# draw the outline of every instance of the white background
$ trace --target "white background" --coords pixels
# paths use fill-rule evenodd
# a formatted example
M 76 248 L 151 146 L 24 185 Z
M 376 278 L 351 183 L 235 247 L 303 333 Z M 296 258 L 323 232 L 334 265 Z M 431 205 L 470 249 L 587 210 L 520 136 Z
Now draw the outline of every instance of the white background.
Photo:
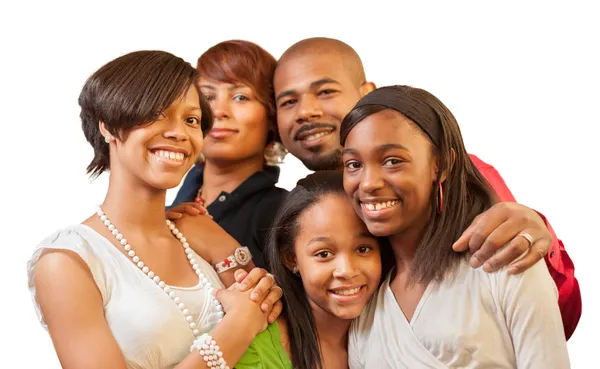
M 236 1 L 151 1 L 135 2 L 123 0 L 115 3 L 107 1 L 83 1 L 68 5 L 59 1 L 15 2 L 1 5 L 0 81 L 2 112 L 0 119 L 2 236 L 0 267 L 2 286 L 0 309 L 0 368 L 60 367 L 48 335 L 37 322 L 27 288 L 25 264 L 37 242 L 61 226 L 77 223 L 89 215 L 103 197 L 107 181 L 106 175 L 91 183 L 84 173 L 93 153 L 81 133 L 77 97 L 86 78 L 103 64 L 127 52 L 142 49 L 161 49 L 177 54 L 194 65 L 198 55 L 219 41 L 236 38 L 255 41 L 277 57 L 291 44 L 305 37 L 326 36 L 345 40 L 362 56 L 368 78 L 380 86 L 388 84 L 409 84 L 429 90 L 447 104 L 460 122 L 467 149 L 498 169 L 519 201 L 546 214 L 574 261 L 583 296 L 583 314 L 575 334 L 568 343 L 573 368 L 598 367 L 595 343 L 600 329 L 598 215 L 599 201 L 597 136 L 599 96 L 598 12 L 590 6 L 565 1 L 562 5 L 502 2 L 495 6 L 476 2 L 423 2 L 390 6 L 374 0 L 365 2 L 303 1 L 290 2 Z M 282 170 L 281 186 L 289 189 L 307 171 L 290 156 Z

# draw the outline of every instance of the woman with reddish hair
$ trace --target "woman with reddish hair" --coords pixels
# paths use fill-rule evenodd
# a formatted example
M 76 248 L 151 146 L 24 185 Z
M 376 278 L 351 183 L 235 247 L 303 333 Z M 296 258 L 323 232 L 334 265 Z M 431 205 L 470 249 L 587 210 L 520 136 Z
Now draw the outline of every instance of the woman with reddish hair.
M 215 221 L 239 242 L 248 247 L 256 265 L 264 267 L 262 252 L 267 233 L 277 209 L 287 191 L 275 186 L 279 178 L 279 169 L 277 165 L 286 153 L 278 142 L 276 122 L 276 114 L 272 83 L 273 74 L 276 64 L 275 58 L 259 46 L 251 42 L 238 40 L 230 40 L 215 45 L 200 56 L 197 63 L 200 78 L 199 82 L 202 93 L 209 102 L 214 114 L 213 128 L 206 136 L 202 158 L 187 175 L 174 201 L 172 212 L 183 212 L 186 206 L 176 206 L 192 201 L 206 208 Z

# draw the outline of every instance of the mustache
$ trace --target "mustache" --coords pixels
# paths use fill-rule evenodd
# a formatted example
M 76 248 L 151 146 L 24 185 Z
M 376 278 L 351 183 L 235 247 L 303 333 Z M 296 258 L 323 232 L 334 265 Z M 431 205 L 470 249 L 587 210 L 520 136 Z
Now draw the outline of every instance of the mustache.
M 304 133 L 305 132 L 315 129 L 322 128 L 330 129 L 334 132 L 337 128 L 338 127 L 334 125 L 329 123 L 305 123 L 299 128 L 294 137 L 295 140 L 300 140 L 300 135 Z

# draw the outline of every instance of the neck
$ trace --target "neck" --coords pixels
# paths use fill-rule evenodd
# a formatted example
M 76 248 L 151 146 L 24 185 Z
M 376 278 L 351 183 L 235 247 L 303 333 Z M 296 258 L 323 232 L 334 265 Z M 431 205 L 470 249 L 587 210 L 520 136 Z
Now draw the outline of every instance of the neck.
M 204 169 L 202 191 L 202 195 L 207 205 L 212 203 L 219 195 L 223 191 L 231 193 L 253 174 L 260 171 L 264 168 L 263 159 L 262 157 L 259 158 L 251 158 L 242 162 L 218 162 L 206 159 Z
M 166 194 L 166 190 L 160 190 L 155 188 L 151 188 L 146 184 L 138 183 L 132 186 L 132 178 L 126 174 L 121 176 L 120 173 L 111 173 L 109 183 L 108 192 L 101 206 L 103 210 L 114 224 L 123 229 L 129 229 L 128 234 L 132 232 L 140 232 L 146 235 L 154 233 L 159 233 L 167 231 L 165 210 Z M 123 178 L 127 176 L 131 178 Z
M 352 320 L 339 318 L 328 312 L 326 312 L 311 301 L 312 312 L 317 330 L 322 356 L 324 356 L 324 353 L 332 349 L 340 349 L 346 352 L 347 348 L 347 336 Z
M 391 246 L 395 256 L 396 273 L 401 273 L 410 272 L 419 244 L 423 236 L 426 227 L 409 229 L 408 229 L 388 237 Z

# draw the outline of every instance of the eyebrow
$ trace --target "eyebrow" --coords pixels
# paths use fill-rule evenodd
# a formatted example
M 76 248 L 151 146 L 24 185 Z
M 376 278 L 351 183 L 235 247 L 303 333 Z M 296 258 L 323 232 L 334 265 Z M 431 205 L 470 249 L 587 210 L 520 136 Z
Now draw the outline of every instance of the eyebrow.
M 408 148 L 400 144 L 384 144 L 377 147 L 375 149 L 381 152 L 391 149 L 399 149 L 407 151 L 411 151 Z M 355 149 L 347 148 L 343 150 L 343 154 L 351 154 L 358 155 L 358 151 Z
M 237 84 L 238 85 L 233 85 L 227 89 L 229 90 L 233 90 L 241 88 L 251 88 L 245 85 L 241 85 Z M 216 88 L 214 86 L 210 85 L 200 85 L 201 90 L 202 88 L 212 90 L 216 90 Z
M 320 237 L 316 237 L 310 240 L 307 244 L 308 245 L 318 242 L 329 242 L 330 240 L 330 238 L 329 237 L 321 236 Z
M 328 77 L 325 77 L 318 80 L 311 82 L 310 86 L 310 89 L 314 89 L 319 87 L 324 84 L 331 83 L 340 84 L 339 82 L 333 79 Z M 283 98 L 291 95 L 295 95 L 298 91 L 291 89 L 281 92 L 276 98 L 276 103 L 277 103 Z

